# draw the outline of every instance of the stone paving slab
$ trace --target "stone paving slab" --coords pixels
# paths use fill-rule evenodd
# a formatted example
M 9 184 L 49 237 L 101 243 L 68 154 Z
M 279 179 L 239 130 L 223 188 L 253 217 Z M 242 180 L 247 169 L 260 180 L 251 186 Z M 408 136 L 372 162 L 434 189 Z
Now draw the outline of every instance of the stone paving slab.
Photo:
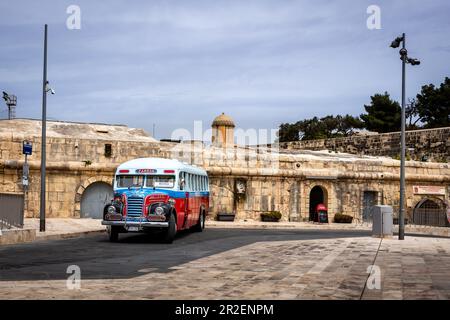
M 148 299 L 450 299 L 450 239 L 419 237 L 408 237 L 403 241 L 392 239 L 378 239 L 370 237 L 337 237 L 309 240 L 260 241 L 173 265 L 169 270 L 162 272 L 150 264 L 139 270 L 136 276 L 118 279 L 109 279 L 106 273 L 103 279 L 82 280 L 81 290 L 68 290 L 65 280 L 9 281 L 0 281 L 0 299 L 7 299 Z M 368 269 L 373 264 L 381 269 L 381 288 L 369 289 L 366 284 L 369 276 Z

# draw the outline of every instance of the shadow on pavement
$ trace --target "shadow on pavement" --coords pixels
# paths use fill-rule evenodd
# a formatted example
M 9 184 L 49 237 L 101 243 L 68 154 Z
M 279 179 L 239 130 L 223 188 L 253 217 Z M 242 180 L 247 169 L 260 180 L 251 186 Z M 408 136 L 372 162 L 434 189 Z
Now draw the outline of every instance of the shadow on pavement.
M 72 239 L 53 241 L 45 241 L 0 247 L 0 281 L 52 280 L 66 280 L 70 274 L 65 273 L 69 265 L 78 265 L 81 270 L 81 279 L 109 279 L 130 278 L 142 275 L 149 272 L 177 272 L 169 268 L 177 266 L 202 258 L 262 241 L 316 240 L 355 237 L 370 237 L 370 231 L 354 230 L 304 230 L 269 229 L 265 230 L 257 229 L 228 229 L 210 228 L 201 233 L 179 232 L 173 244 L 167 244 L 161 243 L 156 235 L 134 234 L 120 234 L 120 239 L 118 243 L 110 243 L 105 234 Z

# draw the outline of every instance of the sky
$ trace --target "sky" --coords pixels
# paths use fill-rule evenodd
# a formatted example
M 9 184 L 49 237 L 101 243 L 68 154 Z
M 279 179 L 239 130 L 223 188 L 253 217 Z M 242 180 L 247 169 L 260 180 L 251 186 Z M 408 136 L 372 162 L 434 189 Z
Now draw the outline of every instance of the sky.
M 41 118 L 44 23 L 48 23 L 48 79 L 56 94 L 47 97 L 48 119 L 121 124 L 144 129 L 151 134 L 155 123 L 155 138 L 170 138 L 174 130 L 182 128 L 193 131 L 194 121 L 203 121 L 203 130 L 208 129 L 214 117 L 224 112 L 234 119 L 237 127 L 245 129 L 276 129 L 281 124 L 315 116 L 345 114 L 360 115 L 373 94 L 387 92 L 399 102 L 401 97 L 401 64 L 398 51 L 388 47 L 390 42 L 402 32 L 406 33 L 409 56 L 421 59 L 421 66 L 407 66 L 407 97 L 414 97 L 423 85 L 431 83 L 439 85 L 450 72 L 450 2 L 446 0 L 419 1 L 415 0 L 365 1 L 348 0 L 332 1 L 271 0 L 147 1 L 91 1 L 71 0 L 9 1 L 1 0 L 0 39 L 2 44 L 0 52 L 0 89 L 18 97 L 17 118 Z M 373 12 L 366 13 L 370 4 L 380 7 L 380 29 L 369 29 L 366 22 Z M 71 4 L 80 7 L 80 29 L 69 29 L 66 22 L 73 17 L 66 10 Z M 0 105 L 0 117 L 7 117 L 6 105 Z

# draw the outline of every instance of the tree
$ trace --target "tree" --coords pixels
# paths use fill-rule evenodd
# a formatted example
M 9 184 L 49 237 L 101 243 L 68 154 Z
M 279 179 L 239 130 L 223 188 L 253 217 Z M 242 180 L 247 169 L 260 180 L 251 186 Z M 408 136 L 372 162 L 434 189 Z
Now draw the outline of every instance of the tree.
M 353 134 L 355 128 L 363 128 L 363 122 L 358 117 L 354 117 L 350 115 L 343 116 L 339 115 L 335 116 L 329 115 L 319 119 L 316 117 L 299 121 L 293 124 L 286 123 L 280 124 L 279 137 L 279 141 L 283 142 L 303 140 L 309 140 L 329 138 L 347 136 Z
M 311 140 L 318 139 L 327 138 L 326 129 L 326 127 L 324 123 L 320 121 L 317 117 L 314 117 L 314 118 L 301 121 L 297 122 L 298 128 L 300 132 L 300 136 L 301 140 Z
M 364 105 L 367 114 L 362 114 L 360 117 L 364 123 L 365 128 L 368 130 L 383 133 L 387 132 L 400 131 L 401 123 L 401 108 L 398 102 L 392 100 L 387 92 L 383 94 L 376 94 L 371 97 L 371 105 Z
M 409 99 L 409 101 L 406 105 L 405 111 L 406 125 L 406 130 L 415 130 L 421 128 L 420 123 L 422 119 L 419 115 L 418 110 L 417 103 L 416 99 Z
M 446 77 L 444 81 L 438 88 L 431 84 L 422 86 L 421 92 L 417 95 L 417 112 L 423 123 L 425 128 L 432 128 L 450 126 L 450 78 Z
M 284 142 L 297 141 L 300 139 L 298 125 L 296 124 L 284 123 L 280 125 L 280 126 L 278 134 L 278 138 L 279 142 Z
M 337 133 L 342 136 L 348 136 L 353 134 L 354 133 L 354 129 L 360 129 L 364 128 L 364 124 L 359 117 L 355 117 L 347 114 L 347 115 L 343 116 L 343 117 L 339 115 L 335 118 L 338 118 L 337 129 Z

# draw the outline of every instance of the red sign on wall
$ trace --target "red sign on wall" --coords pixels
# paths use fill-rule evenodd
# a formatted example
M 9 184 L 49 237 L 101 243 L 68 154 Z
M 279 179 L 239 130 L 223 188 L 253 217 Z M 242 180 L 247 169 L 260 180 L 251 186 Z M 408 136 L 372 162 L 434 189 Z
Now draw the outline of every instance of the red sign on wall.
M 445 187 L 437 186 L 413 186 L 413 193 L 415 194 L 434 195 L 445 195 Z

